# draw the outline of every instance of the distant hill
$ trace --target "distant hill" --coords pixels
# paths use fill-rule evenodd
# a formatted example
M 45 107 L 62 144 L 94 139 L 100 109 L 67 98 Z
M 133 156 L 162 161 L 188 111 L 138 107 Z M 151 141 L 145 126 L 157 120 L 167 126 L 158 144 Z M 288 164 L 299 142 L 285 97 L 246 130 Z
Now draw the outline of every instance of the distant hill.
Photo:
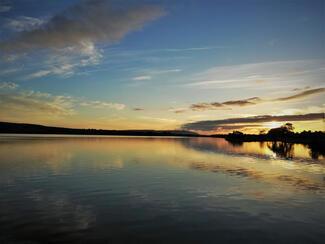
M 81 135 L 113 135 L 136 136 L 192 136 L 190 137 L 201 136 L 198 134 L 193 132 L 181 130 L 114 130 L 92 129 L 79 129 L 73 128 L 55 127 L 39 125 L 35 124 L 17 123 L 4 122 L 0 122 L 0 133 L 6 133 L 29 134 L 58 134 Z

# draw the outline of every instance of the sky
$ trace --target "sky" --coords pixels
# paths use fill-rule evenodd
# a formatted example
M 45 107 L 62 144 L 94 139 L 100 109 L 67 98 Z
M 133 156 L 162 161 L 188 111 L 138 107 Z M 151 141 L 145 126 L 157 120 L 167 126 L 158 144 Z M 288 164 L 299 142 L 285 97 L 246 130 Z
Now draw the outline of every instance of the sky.
M 325 130 L 324 116 L 325 100 L 325 0 L 182 0 L 178 1 L 158 0 L 129 1 L 107 0 L 60 0 L 54 1 L 32 0 L 0 0 L 0 121 L 30 123 L 79 128 L 124 129 L 185 129 L 207 134 L 227 133 L 237 129 L 246 133 L 258 133 L 262 130 L 278 127 L 287 122 L 293 122 L 296 131 L 309 130 Z

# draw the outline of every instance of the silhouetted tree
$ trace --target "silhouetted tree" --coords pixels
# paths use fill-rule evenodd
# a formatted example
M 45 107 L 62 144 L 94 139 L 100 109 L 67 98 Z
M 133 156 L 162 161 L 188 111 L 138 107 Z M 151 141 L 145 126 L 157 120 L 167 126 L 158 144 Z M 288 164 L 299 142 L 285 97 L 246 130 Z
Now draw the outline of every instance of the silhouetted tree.
M 262 129 L 259 131 L 259 135 L 265 135 L 266 133 L 266 129 Z
M 244 135 L 244 133 L 239 131 L 233 131 L 233 132 L 229 134 L 236 136 L 240 136 Z
M 293 124 L 291 123 L 287 123 L 277 128 L 270 129 L 267 134 L 267 135 L 275 137 L 281 137 L 285 136 L 292 135 L 294 134 L 293 130 L 294 130 Z
M 226 136 L 225 139 L 233 145 L 240 145 L 239 142 L 244 142 L 261 141 L 260 146 L 263 147 L 263 142 L 268 142 L 268 147 L 279 156 L 287 158 L 291 158 L 294 156 L 293 153 L 294 143 L 300 143 L 306 146 L 310 151 L 310 156 L 315 159 L 319 159 L 320 157 L 325 158 L 325 131 L 310 131 L 297 132 L 293 132 L 294 128 L 293 123 L 285 123 L 285 124 L 277 128 L 270 129 L 267 134 L 263 134 L 261 130 L 259 135 L 254 135 L 244 134 L 238 131 L 234 131 Z

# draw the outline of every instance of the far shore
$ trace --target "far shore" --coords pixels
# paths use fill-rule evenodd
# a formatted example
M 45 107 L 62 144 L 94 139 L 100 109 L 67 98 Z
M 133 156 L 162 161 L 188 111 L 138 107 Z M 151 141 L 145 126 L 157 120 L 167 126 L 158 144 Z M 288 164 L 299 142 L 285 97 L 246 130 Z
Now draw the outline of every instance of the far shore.
M 254 142 L 272 142 L 276 141 L 289 143 L 310 144 L 314 144 L 320 147 L 324 147 L 325 143 L 325 133 L 320 131 L 318 132 L 313 132 L 307 131 L 299 133 L 293 133 L 293 132 L 281 134 L 272 133 L 255 135 L 257 134 L 244 134 L 240 132 L 235 132 L 227 134 L 221 134 L 205 135 L 196 133 L 191 131 L 181 130 L 113 130 L 91 129 L 82 129 L 58 127 L 46 126 L 34 124 L 18 123 L 4 122 L 0 122 L 0 134 L 26 134 L 49 135 L 72 135 L 99 136 L 155 136 L 188 137 L 199 137 L 220 138 L 224 138 L 228 141 L 233 143 Z

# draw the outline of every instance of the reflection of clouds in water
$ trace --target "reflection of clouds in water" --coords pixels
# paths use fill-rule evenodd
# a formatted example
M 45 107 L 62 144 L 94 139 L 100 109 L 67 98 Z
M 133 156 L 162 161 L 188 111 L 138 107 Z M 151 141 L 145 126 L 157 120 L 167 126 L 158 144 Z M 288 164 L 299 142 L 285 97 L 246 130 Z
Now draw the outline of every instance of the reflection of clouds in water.
M 282 186 L 288 185 L 299 189 L 324 190 L 324 184 L 316 178 L 325 173 L 325 167 L 320 163 L 311 163 L 307 161 L 272 160 L 268 157 L 261 156 L 265 150 L 270 150 L 267 143 L 250 143 L 234 147 L 224 140 L 215 138 L 89 138 L 59 138 L 43 139 L 39 138 L 32 140 L 18 141 L 0 144 L 1 159 L 5 159 L 0 163 L 0 181 L 13 184 L 16 179 L 20 177 L 32 178 L 39 175 L 46 179 L 47 173 L 54 174 L 73 173 L 76 168 L 84 170 L 94 170 L 94 172 L 107 171 L 106 173 L 125 168 L 132 164 L 151 167 L 155 164 L 164 165 L 182 170 L 188 166 L 193 169 L 225 174 L 253 180 L 257 182 L 264 182 Z M 284 180 L 283 175 L 295 176 L 294 180 Z M 10 144 L 13 150 L 7 150 Z M 249 157 L 252 155 L 259 155 L 256 157 Z M 8 162 L 15 162 L 14 166 Z
M 228 168 L 224 166 L 206 163 L 204 162 L 195 162 L 190 164 L 191 169 L 202 170 L 218 173 L 226 173 L 231 175 L 238 176 L 246 177 L 254 179 L 259 179 L 263 176 L 261 174 L 253 170 L 247 169 L 249 168 L 238 167 Z
M 268 183 L 278 187 L 289 186 L 293 187 L 298 190 L 315 191 L 325 191 L 325 181 L 320 181 L 318 175 L 312 175 L 312 178 L 308 178 L 302 175 L 289 175 L 290 173 L 293 174 L 298 173 L 295 171 L 290 171 L 284 172 L 273 170 L 270 168 L 260 168 L 250 167 L 250 164 L 241 163 L 240 166 L 230 163 L 220 163 L 198 162 L 193 162 L 189 164 L 191 169 L 213 172 L 214 173 L 220 173 L 238 177 L 245 178 L 259 182 Z
M 180 204 L 177 197 L 172 197 L 170 198 L 166 197 L 162 198 L 159 192 L 152 192 L 140 189 L 133 189 L 129 191 L 128 195 L 130 200 L 129 200 L 128 204 L 130 207 L 134 207 L 136 208 L 140 206 L 143 206 L 143 208 L 153 207 L 162 211 L 168 210 L 169 212 L 171 211 L 175 211 L 180 210 Z M 157 213 L 152 212 L 149 214 L 156 215 L 157 215 Z
M 120 169 L 124 168 L 124 162 L 122 158 L 118 156 L 117 156 L 113 158 L 110 157 L 108 160 L 107 155 L 103 155 L 103 157 L 96 157 L 96 159 L 92 161 L 92 163 L 91 167 L 95 169 L 96 170 L 103 170 L 108 171 Z
M 58 175 L 64 173 L 64 171 L 68 166 L 73 157 L 73 153 L 66 148 L 58 145 L 49 144 L 45 143 L 36 143 L 32 141 L 27 143 L 17 141 L 19 142 L 0 143 L 0 153 L 1 157 L 0 170 L 12 173 L 9 175 L 15 175 L 16 177 L 20 175 L 25 177 L 39 174 L 43 169 L 49 170 L 51 174 Z M 23 166 L 24 170 L 21 170 Z
M 17 180 L 12 187 L 5 186 L 5 191 L 0 191 L 0 211 L 1 221 L 13 236 L 26 235 L 31 239 L 39 241 L 43 237 L 59 240 L 63 238 L 66 244 L 77 238 L 83 238 L 84 242 L 105 236 L 124 235 L 126 230 L 134 233 L 143 228 L 151 234 L 160 234 L 162 228 L 183 228 L 191 232 L 197 226 L 204 228 L 213 228 L 214 233 L 226 224 L 236 230 L 244 226 L 255 232 L 262 225 L 269 229 L 263 222 L 251 222 L 252 218 L 263 218 L 267 221 L 279 221 L 281 225 L 275 224 L 280 230 L 287 222 L 288 210 L 292 211 L 289 215 L 290 221 L 303 222 L 312 229 L 315 217 L 323 218 L 318 208 L 323 204 L 322 196 L 325 191 L 325 182 L 322 178 L 325 172 L 325 167 L 321 164 L 283 160 L 264 159 L 232 153 L 225 153 L 228 144 L 226 141 L 206 138 L 167 138 L 161 139 L 137 138 L 65 139 L 44 139 L 34 143 L 27 140 L 23 143 L 12 144 L 10 154 L 1 143 L 0 152 L 4 152 L 8 162 L 0 162 L 0 175 L 11 175 Z M 61 176 L 53 175 L 53 165 L 57 165 Z M 216 153 L 214 144 L 217 140 L 220 153 Z M 268 145 L 257 143 L 258 148 L 262 150 Z M 206 150 L 206 145 L 211 146 L 211 150 Z M 30 147 L 22 147 L 24 143 Z M 311 213 L 315 208 L 315 214 Z M 303 212 L 302 207 L 307 209 Z
M 98 142 L 105 142 L 105 140 L 94 140 L 83 138 L 78 139 L 68 138 L 50 138 L 48 141 L 43 138 L 18 139 L 13 137 L 0 142 L 0 153 L 1 157 L 0 166 L 0 184 L 13 185 L 19 177 L 32 177 L 43 174 L 45 170 L 52 175 L 66 175 L 75 167 L 74 163 L 78 163 L 88 159 L 87 163 L 91 162 L 92 163 L 87 165 L 100 170 L 105 170 L 120 169 L 124 167 L 123 159 L 121 155 L 108 155 L 109 153 L 105 147 L 105 143 L 99 145 Z M 82 161 L 80 158 L 76 158 L 81 152 L 85 152 Z
M 288 175 L 281 175 L 277 178 L 281 181 L 286 182 L 301 189 L 314 191 L 320 190 L 324 190 L 325 184 L 321 184 L 315 183 L 307 179 L 302 178 Z
M 13 155 L 11 151 L 7 153 L 11 160 L 15 160 L 18 163 L 24 163 L 27 158 L 33 167 L 38 166 L 46 167 L 50 170 L 52 174 L 58 174 L 62 173 L 73 157 L 73 153 L 66 148 L 61 146 L 50 144 L 43 144 L 39 143 L 35 144 L 24 143 L 26 144 L 15 144 L 15 155 Z
M 72 231 L 87 229 L 96 223 L 96 215 L 92 211 L 90 207 L 79 204 L 74 203 L 69 199 L 68 195 L 62 194 L 55 194 L 45 193 L 41 190 L 35 190 L 26 193 L 27 198 L 31 200 L 33 208 L 40 212 L 45 213 L 45 221 L 55 228 L 59 231 L 67 230 Z
M 303 145 L 293 144 L 288 145 L 283 143 L 272 143 L 268 142 L 264 143 L 244 143 L 242 147 L 238 146 L 233 146 L 223 140 L 215 139 L 192 138 L 181 142 L 188 148 L 194 149 L 199 152 L 212 152 L 216 159 L 210 158 L 203 161 L 198 160 L 191 163 L 189 167 L 197 170 L 201 170 L 229 175 L 236 177 L 245 178 L 249 180 L 254 184 L 259 183 L 270 184 L 269 188 L 265 188 L 265 194 L 272 199 L 281 197 L 286 197 L 291 192 L 296 190 L 312 192 L 313 193 L 325 192 L 325 181 L 321 179 L 325 172 L 325 167 L 321 160 L 315 161 L 310 158 L 303 158 L 310 153 Z M 292 158 L 299 154 L 300 160 L 277 160 L 276 157 L 272 159 L 273 152 L 270 148 L 274 148 L 275 153 L 281 154 L 287 158 Z M 250 193 L 242 186 L 239 192 L 249 194 L 255 198 L 256 194 Z M 267 156 L 262 154 L 265 149 L 271 151 Z M 282 191 L 274 190 L 270 188 L 278 188 Z M 253 188 L 258 187 L 253 184 Z M 262 196 L 258 194 L 258 199 Z
M 307 162 L 296 162 L 285 160 L 272 160 L 268 161 L 272 166 L 281 168 L 285 169 L 294 170 L 297 172 L 304 174 L 311 173 L 309 174 L 318 175 L 325 174 L 325 165 L 321 164 L 314 164 Z
M 62 174 L 64 170 L 63 170 L 71 160 L 73 156 L 74 155 L 70 152 L 66 151 L 56 151 L 52 153 L 54 154 L 49 155 L 49 157 L 44 161 L 48 166 L 48 168 L 50 168 L 52 172 L 52 174 L 58 175 Z

